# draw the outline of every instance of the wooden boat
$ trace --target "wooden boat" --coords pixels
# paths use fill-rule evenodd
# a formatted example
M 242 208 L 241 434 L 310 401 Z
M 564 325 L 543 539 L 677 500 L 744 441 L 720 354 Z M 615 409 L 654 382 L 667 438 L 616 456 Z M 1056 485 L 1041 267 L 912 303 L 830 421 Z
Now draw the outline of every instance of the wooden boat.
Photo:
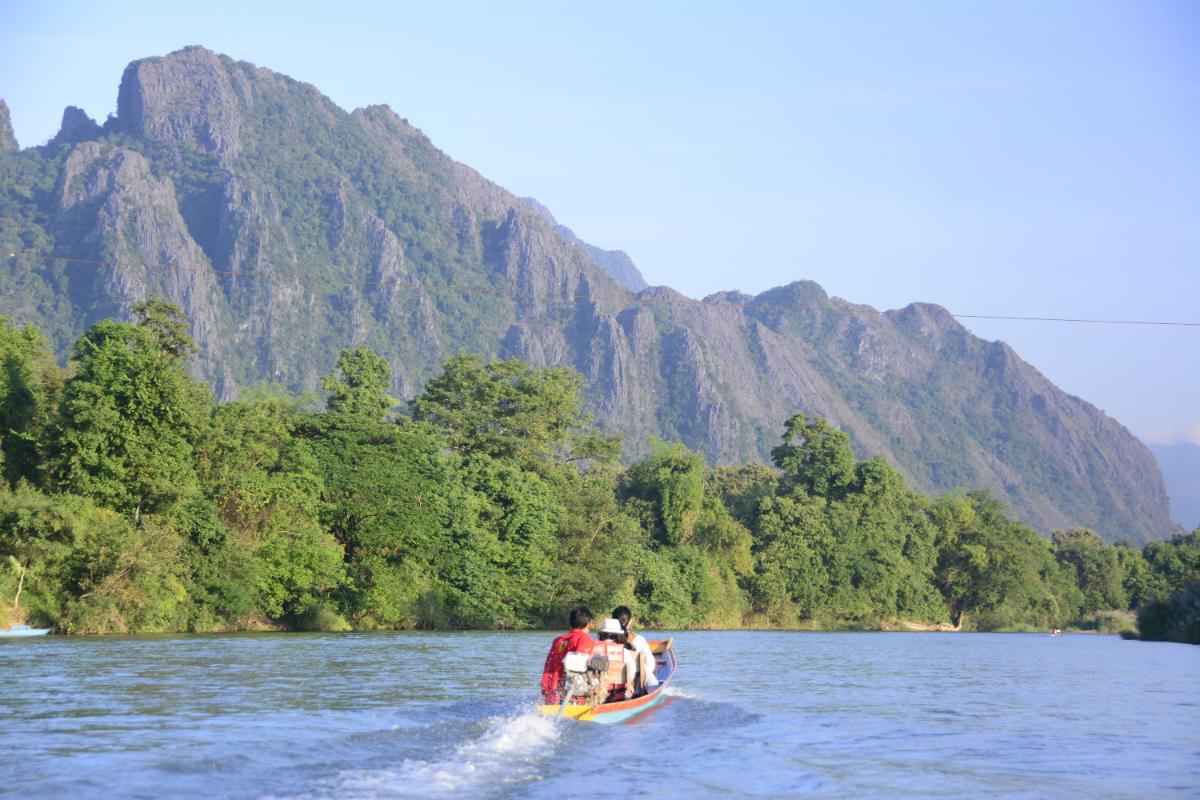
M 9 629 L 0 631 L 0 637 L 6 637 L 10 638 L 21 637 L 28 637 L 45 635 L 50 632 L 51 628 L 32 628 L 28 625 L 12 625 Z
M 557 704 L 539 705 L 539 713 L 546 716 L 560 716 L 581 721 L 605 723 L 619 723 L 630 719 L 662 703 L 667 697 L 665 690 L 673 678 L 677 665 L 677 658 L 672 648 L 673 639 L 662 641 L 648 641 L 655 658 L 654 674 L 660 683 L 655 690 L 642 696 L 628 700 L 604 703 L 599 705 L 568 704 L 565 709 Z

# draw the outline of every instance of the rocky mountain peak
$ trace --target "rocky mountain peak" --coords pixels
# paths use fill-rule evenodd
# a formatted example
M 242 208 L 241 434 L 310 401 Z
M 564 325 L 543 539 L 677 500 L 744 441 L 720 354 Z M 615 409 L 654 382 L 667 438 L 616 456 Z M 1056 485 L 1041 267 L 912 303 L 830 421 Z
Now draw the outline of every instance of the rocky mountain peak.
M 927 303 L 912 303 L 902 309 L 886 311 L 885 314 L 897 328 L 912 338 L 923 341 L 935 350 L 941 350 L 949 340 L 958 345 L 968 334 L 966 329 L 952 316 L 948 310 L 938 305 Z
M 718 304 L 729 304 L 743 306 L 752 301 L 753 297 L 745 293 L 735 290 L 715 292 L 703 298 L 703 303 Z
M 99 137 L 102 132 L 102 128 L 80 108 L 73 106 L 67 106 L 64 110 L 59 131 L 51 141 L 52 145 L 67 143 L 76 143 L 93 140 Z
M 19 149 L 14 133 L 11 122 L 9 108 L 4 100 L 0 98 L 0 152 L 6 152 L 15 151 Z
M 201 47 L 191 46 L 162 57 L 147 58 L 131 63 L 125 70 L 118 93 L 118 117 L 121 127 L 138 137 L 161 142 L 195 144 L 215 154 L 223 161 L 231 160 L 240 150 L 241 115 L 239 107 L 246 94 L 246 86 L 236 86 L 221 57 Z
M 831 303 L 828 295 L 820 285 L 813 281 L 807 280 L 801 280 L 779 287 L 774 288 L 761 293 L 754 298 L 754 304 L 794 310 L 799 309 L 818 309 L 830 307 Z
M 691 305 L 697 302 L 677 291 L 667 286 L 652 286 L 644 289 L 637 295 L 638 299 L 651 304 L 672 305 Z
M 431 142 L 423 132 L 397 113 L 388 104 L 376 104 L 353 110 L 350 115 L 399 144 L 416 144 L 435 149 Z

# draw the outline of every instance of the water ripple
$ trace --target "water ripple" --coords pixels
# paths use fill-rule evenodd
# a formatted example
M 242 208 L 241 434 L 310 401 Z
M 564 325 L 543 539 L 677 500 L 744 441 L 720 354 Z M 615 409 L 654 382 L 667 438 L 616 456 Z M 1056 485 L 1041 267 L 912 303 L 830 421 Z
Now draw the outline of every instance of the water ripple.
M 746 633 L 677 633 L 682 666 L 665 704 L 628 724 L 605 727 L 539 717 L 534 688 L 549 636 L 542 634 L 389 634 L 62 638 L 0 644 L 0 767 L 9 778 L 0 793 L 18 797 L 218 797 L 241 798 L 561 797 L 579 795 L 582 787 L 624 796 L 685 797 L 1067 797 L 1112 798 L 1192 797 L 1200 783 L 1200 730 L 1194 713 L 1200 702 L 1200 648 L 1121 641 L 1113 636 Z

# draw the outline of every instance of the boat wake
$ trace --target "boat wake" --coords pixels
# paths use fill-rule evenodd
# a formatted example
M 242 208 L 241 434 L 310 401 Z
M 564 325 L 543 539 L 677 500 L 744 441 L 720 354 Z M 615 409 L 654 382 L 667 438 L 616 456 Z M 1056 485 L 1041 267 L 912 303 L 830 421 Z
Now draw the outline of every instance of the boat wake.
M 716 698 L 709 694 L 686 690 L 672 685 L 667 687 L 665 692 L 668 696 L 667 703 L 671 704 L 672 724 L 686 730 L 707 729 L 728 729 L 751 723 L 759 719 L 761 714 L 747 710 L 735 702 L 727 699 Z
M 516 716 L 491 718 L 485 721 L 485 729 L 480 735 L 457 746 L 449 757 L 430 761 L 405 760 L 399 768 L 341 773 L 330 788 L 329 796 L 340 798 L 436 797 L 486 794 L 501 787 L 539 779 L 538 765 L 553 748 L 562 728 L 554 719 L 543 716 L 531 709 Z

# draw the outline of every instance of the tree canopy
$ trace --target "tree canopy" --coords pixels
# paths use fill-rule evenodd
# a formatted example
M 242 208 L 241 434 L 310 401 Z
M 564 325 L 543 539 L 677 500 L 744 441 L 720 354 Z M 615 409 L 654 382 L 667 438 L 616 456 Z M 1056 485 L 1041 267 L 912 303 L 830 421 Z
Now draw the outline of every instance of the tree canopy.
M 366 347 L 341 351 L 323 405 L 270 387 L 221 405 L 185 369 L 194 348 L 179 309 L 153 299 L 134 307 L 134 323 L 98 322 L 76 342 L 66 371 L 54 363 L 39 332 L 0 321 L 0 445 L 5 481 L 0 482 L 0 624 L 27 619 L 72 633 L 267 628 L 521 628 L 558 625 L 571 605 L 629 605 L 644 626 L 886 628 L 907 625 L 1013 631 L 1071 624 L 1106 630 L 1132 625 L 1135 611 L 1145 636 L 1195 641 L 1200 577 L 1200 532 L 1137 548 L 1108 545 L 1090 530 L 1059 530 L 1050 540 L 1012 519 L 997 501 L 979 490 L 929 499 L 912 491 L 900 473 L 883 459 L 856 460 L 848 433 L 804 412 L 785 421 L 773 468 L 762 464 L 711 467 L 681 444 L 653 441 L 646 457 L 622 467 L 619 440 L 598 428 L 586 413 L 578 373 L 458 353 L 409 405 L 410 415 L 396 414 L 388 363 Z
M 181 498 L 198 493 L 192 449 L 206 421 L 210 403 L 208 393 L 190 378 L 180 356 L 192 343 L 170 325 L 169 314 L 147 313 L 139 324 L 104 321 L 92 326 L 75 345 L 72 356 L 74 372 L 65 383 L 57 416 L 49 430 L 50 449 L 49 470 L 53 487 L 87 497 L 121 512 L 164 511 Z

